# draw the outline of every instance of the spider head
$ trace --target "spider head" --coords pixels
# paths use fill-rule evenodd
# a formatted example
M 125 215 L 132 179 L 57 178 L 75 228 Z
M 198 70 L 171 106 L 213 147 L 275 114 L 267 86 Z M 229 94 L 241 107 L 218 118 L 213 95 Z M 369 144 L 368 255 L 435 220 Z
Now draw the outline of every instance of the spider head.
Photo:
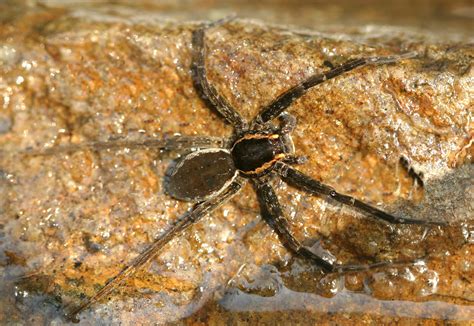
M 278 116 L 280 124 L 275 126 L 272 122 L 262 123 L 254 121 L 251 128 L 241 135 L 233 144 L 231 151 L 235 166 L 244 176 L 251 177 L 257 177 L 266 174 L 272 170 L 276 162 L 294 157 L 294 145 L 290 135 L 296 125 L 296 118 L 284 112 Z
M 288 151 L 287 146 L 285 146 L 285 139 L 281 135 L 274 133 L 249 133 L 236 140 L 232 147 L 231 152 L 235 166 L 241 173 L 249 177 L 262 175 L 270 171 L 276 162 L 285 158 Z

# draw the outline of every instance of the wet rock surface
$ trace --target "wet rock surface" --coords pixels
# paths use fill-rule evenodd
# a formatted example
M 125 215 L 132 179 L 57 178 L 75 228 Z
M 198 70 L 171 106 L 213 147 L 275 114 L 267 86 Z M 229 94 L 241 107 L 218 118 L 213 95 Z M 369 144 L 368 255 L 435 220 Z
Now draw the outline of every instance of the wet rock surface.
M 394 64 L 358 69 L 311 90 L 288 110 L 299 120 L 293 136 L 297 154 L 309 157 L 299 169 L 347 194 L 378 206 L 394 214 L 448 222 L 448 227 L 390 226 L 324 199 L 299 192 L 275 178 L 273 182 L 295 235 L 311 248 L 345 263 L 365 263 L 423 258 L 413 264 L 344 275 L 326 275 L 306 261 L 291 256 L 261 219 L 254 192 L 249 185 L 236 197 L 166 246 L 159 258 L 131 278 L 107 300 L 80 314 L 82 324 L 143 323 L 264 323 L 287 322 L 311 323 L 398 322 L 414 323 L 445 320 L 461 324 L 474 318 L 473 134 L 474 80 L 472 61 L 474 50 L 465 31 L 453 22 L 448 33 L 435 38 L 435 34 L 393 27 L 340 29 L 336 23 L 318 31 L 277 25 L 242 17 L 207 32 L 209 78 L 216 87 L 248 120 L 279 94 L 309 76 L 352 58 L 417 51 L 419 57 Z M 191 33 L 202 19 L 221 17 L 228 11 L 182 13 L 174 6 L 107 4 L 60 6 L 52 1 L 34 5 L 0 4 L 0 323 L 63 324 L 63 308 L 93 294 L 192 205 L 174 200 L 165 194 L 163 182 L 166 169 L 179 154 L 146 149 L 87 150 L 49 155 L 24 155 L 21 151 L 49 149 L 94 141 L 132 140 L 176 134 L 230 137 L 231 128 L 203 104 L 193 88 L 190 76 Z M 409 171 L 399 163 L 402 156 L 424 179 L 424 188 L 415 185 Z M 301 26 L 309 27 L 310 17 L 303 16 Z

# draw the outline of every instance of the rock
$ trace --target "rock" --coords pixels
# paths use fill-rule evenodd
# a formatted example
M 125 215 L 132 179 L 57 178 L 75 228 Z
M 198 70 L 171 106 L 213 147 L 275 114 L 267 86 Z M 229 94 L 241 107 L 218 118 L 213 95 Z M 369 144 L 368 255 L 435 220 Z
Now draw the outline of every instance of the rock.
M 400 266 L 341 276 L 325 275 L 309 263 L 293 257 L 259 218 L 259 208 L 252 188 L 248 186 L 239 195 L 166 246 L 161 256 L 126 282 L 109 300 L 95 304 L 79 316 L 84 323 L 150 324 L 181 321 L 215 323 L 292 321 L 302 323 L 358 321 L 387 322 L 391 320 L 470 320 L 474 314 L 473 225 L 472 111 L 474 94 L 473 51 L 466 32 L 453 23 L 445 34 L 398 27 L 344 28 L 333 25 L 316 30 L 267 24 L 254 19 L 239 18 L 209 31 L 207 38 L 209 77 L 215 87 L 249 120 L 266 104 L 287 89 L 311 75 L 352 58 L 417 51 L 418 57 L 389 65 L 364 67 L 311 90 L 288 110 L 299 119 L 293 138 L 298 154 L 308 156 L 308 162 L 297 168 L 343 192 L 396 214 L 451 223 L 448 227 L 390 226 L 293 189 L 275 179 L 274 184 L 295 235 L 310 247 L 320 238 L 322 247 L 341 262 L 359 263 L 427 257 L 414 265 Z M 82 150 L 44 155 L 24 155 L 24 151 L 52 149 L 95 141 L 131 140 L 175 134 L 229 137 L 232 129 L 204 105 L 193 88 L 190 75 L 191 32 L 199 25 L 197 18 L 215 19 L 228 12 L 174 14 L 175 7 L 128 5 L 60 5 L 47 1 L 40 5 L 0 5 L 0 108 L 11 123 L 0 134 L 0 232 L 0 321 L 7 323 L 63 323 L 63 307 L 77 304 L 83 296 L 91 296 L 111 277 L 117 273 L 192 205 L 174 200 L 164 193 L 163 180 L 166 168 L 180 153 L 164 153 L 151 149 Z M 424 188 L 414 187 L 409 171 L 398 162 L 403 155 L 415 172 L 424 174 Z M 305 14 L 300 26 L 310 26 L 311 16 Z M 335 22 L 344 16 L 333 14 Z

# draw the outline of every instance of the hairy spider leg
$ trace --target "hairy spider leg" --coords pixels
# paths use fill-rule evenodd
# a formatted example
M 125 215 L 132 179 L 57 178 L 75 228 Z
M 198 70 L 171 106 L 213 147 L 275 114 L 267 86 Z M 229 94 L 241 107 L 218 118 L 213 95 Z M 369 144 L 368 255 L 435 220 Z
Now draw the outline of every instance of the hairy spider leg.
M 132 275 L 140 268 L 158 256 L 163 247 L 176 236 L 198 221 L 203 217 L 209 214 L 219 207 L 238 193 L 242 186 L 246 183 L 246 179 L 238 176 L 231 184 L 213 197 L 203 202 L 199 203 L 190 211 L 184 214 L 173 226 L 160 236 L 143 252 L 133 260 L 133 262 L 124 268 L 116 275 L 112 278 L 92 297 L 85 300 L 78 306 L 65 313 L 67 319 L 73 321 L 78 321 L 76 316 L 85 309 L 89 307 L 111 293 L 116 288 L 126 279 Z
M 74 144 L 61 145 L 37 150 L 29 149 L 13 152 L 0 151 L 0 157 L 17 156 L 15 155 L 26 156 L 41 156 L 54 155 L 64 153 L 69 153 L 87 150 L 98 151 L 111 149 L 116 150 L 127 148 L 131 149 L 140 148 L 158 149 L 168 151 L 193 149 L 214 148 L 218 148 L 225 147 L 226 141 L 220 137 L 198 136 L 172 136 L 160 139 L 147 137 L 136 140 L 115 139 L 104 141 L 97 141 Z
M 413 180 L 415 185 L 419 185 L 420 187 L 424 187 L 423 174 L 421 173 L 416 172 L 414 168 L 410 165 L 410 163 L 406 157 L 402 156 L 401 156 L 399 160 L 399 162 Z
M 328 80 L 350 71 L 356 68 L 374 64 L 385 64 L 394 63 L 404 59 L 416 57 L 416 52 L 411 52 L 399 55 L 374 57 L 361 58 L 350 60 L 324 73 L 313 75 L 289 89 L 280 95 L 268 105 L 261 109 L 260 113 L 253 119 L 251 125 L 259 124 L 263 124 L 277 117 L 296 100 L 302 96 L 311 88 L 323 83 Z
M 281 160 L 288 164 L 294 165 L 298 165 L 306 163 L 308 159 L 304 156 L 296 155 L 294 146 L 293 142 L 291 138 L 291 134 L 296 127 L 297 121 L 296 117 L 283 111 L 278 118 L 280 121 L 280 126 L 276 131 L 283 139 L 286 148 L 285 153 L 285 157 Z
M 313 195 L 323 195 L 333 199 L 341 203 L 355 208 L 371 216 L 393 224 L 406 224 L 429 225 L 434 225 L 443 226 L 447 223 L 436 221 L 430 221 L 408 218 L 396 217 L 350 196 L 339 193 L 333 188 L 318 181 L 310 177 L 282 162 L 277 162 L 275 165 L 275 171 L 279 174 L 283 181 L 296 188 L 304 191 Z
M 288 112 L 283 112 L 278 116 L 279 120 L 280 118 L 281 124 L 279 132 L 281 134 L 291 134 L 296 127 L 297 121 L 296 117 L 287 113 Z
M 313 253 L 301 244 L 290 232 L 288 222 L 284 216 L 276 194 L 270 184 L 262 178 L 252 180 L 260 206 L 261 213 L 262 217 L 266 222 L 277 234 L 280 239 L 290 251 L 305 258 L 310 260 L 318 266 L 328 272 L 333 270 L 332 264 Z
M 247 123 L 243 117 L 238 112 L 227 100 L 227 99 L 219 95 L 217 91 L 209 82 L 207 78 L 207 74 L 205 65 L 206 49 L 206 45 L 204 41 L 205 31 L 209 28 L 226 22 L 232 18 L 226 18 L 210 24 L 206 24 L 192 32 L 192 56 L 191 73 L 194 86 L 203 101 L 211 108 L 215 110 L 229 123 L 235 128 L 236 133 L 239 133 L 247 128 Z
M 256 191 L 261 211 L 262 217 L 266 222 L 276 233 L 281 241 L 288 250 L 301 257 L 311 261 L 316 265 L 320 267 L 326 272 L 330 272 L 344 273 L 370 270 L 388 266 L 412 264 L 420 260 L 420 258 L 413 260 L 401 261 L 385 261 L 368 264 L 335 264 L 328 261 L 319 256 L 303 245 L 294 236 L 290 231 L 289 224 L 283 213 L 282 209 L 277 196 L 272 186 L 263 178 L 253 179 L 252 182 Z

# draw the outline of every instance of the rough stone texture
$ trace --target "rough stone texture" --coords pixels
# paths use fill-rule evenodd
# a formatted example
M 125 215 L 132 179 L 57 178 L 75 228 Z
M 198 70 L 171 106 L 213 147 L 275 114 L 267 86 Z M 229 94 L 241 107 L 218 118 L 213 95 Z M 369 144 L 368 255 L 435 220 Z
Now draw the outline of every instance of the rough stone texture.
M 252 118 L 264 104 L 305 77 L 325 69 L 325 60 L 338 65 L 349 58 L 417 51 L 421 56 L 389 66 L 369 67 L 354 71 L 312 90 L 289 109 L 299 120 L 293 136 L 298 153 L 310 159 L 300 169 L 344 192 L 398 214 L 451 222 L 450 227 L 389 226 L 291 188 L 279 181 L 274 183 L 296 236 L 312 246 L 319 237 L 322 246 L 342 262 L 359 262 L 430 257 L 417 264 L 341 276 L 325 275 L 307 262 L 292 257 L 260 218 L 253 190 L 247 186 L 236 198 L 171 242 L 156 261 L 129 280 L 106 302 L 95 305 L 81 315 L 83 324 L 112 323 L 246 323 L 323 322 L 340 324 L 401 322 L 406 324 L 447 320 L 459 324 L 474 319 L 473 138 L 474 78 L 472 60 L 474 53 L 465 25 L 454 19 L 447 30 L 431 33 L 407 27 L 356 27 L 359 10 L 347 30 L 337 26 L 346 18 L 336 8 L 333 15 L 321 15 L 317 32 L 241 18 L 207 33 L 209 78 L 246 118 Z M 62 324 L 62 307 L 92 294 L 192 205 L 170 199 L 163 191 L 164 170 L 177 154 L 145 150 L 84 151 L 46 156 L 19 156 L 18 150 L 44 148 L 120 137 L 128 139 L 169 134 L 229 136 L 231 129 L 205 107 L 192 87 L 190 76 L 190 32 L 199 24 L 195 19 L 222 17 L 232 9 L 205 12 L 208 2 L 194 3 L 200 9 L 193 15 L 178 4 L 71 5 L 62 7 L 50 0 L 44 6 L 0 4 L 0 323 Z M 413 186 L 410 176 L 397 162 L 403 154 L 425 177 L 425 190 Z M 292 18 L 280 20 L 298 25 L 297 12 L 303 12 L 300 26 L 311 26 L 310 6 L 306 4 L 289 12 Z M 284 2 L 268 11 L 275 24 Z M 251 11 L 251 4 L 244 5 L 242 15 Z M 257 10 L 252 17 L 264 14 Z

